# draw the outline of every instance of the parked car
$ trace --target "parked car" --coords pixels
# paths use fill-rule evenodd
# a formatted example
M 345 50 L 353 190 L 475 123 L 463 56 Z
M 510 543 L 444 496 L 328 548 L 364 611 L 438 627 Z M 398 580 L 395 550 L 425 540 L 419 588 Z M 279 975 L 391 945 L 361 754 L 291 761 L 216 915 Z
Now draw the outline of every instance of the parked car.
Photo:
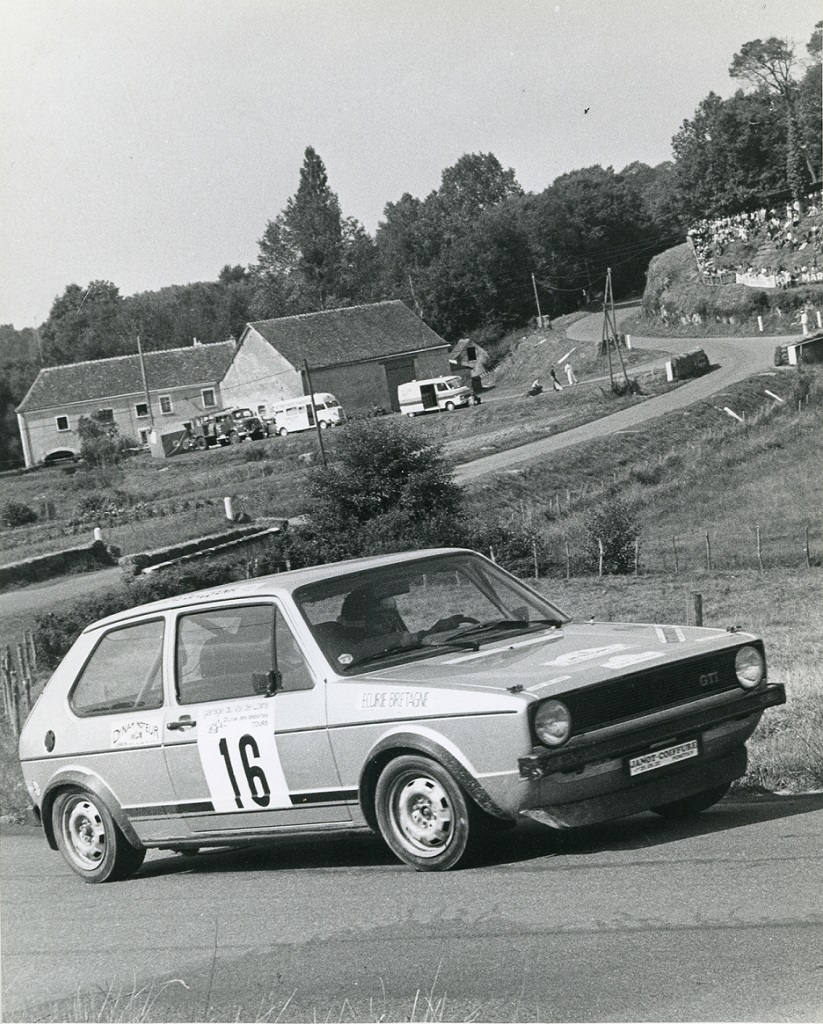
M 415 380 L 398 385 L 397 393 L 401 413 L 411 416 L 426 412 L 439 411 L 452 411 L 457 408 L 480 404 L 480 397 L 457 376 L 445 376 L 421 380 Z
M 129 876 L 139 868 L 149 847 L 185 851 L 289 834 L 373 828 L 403 862 L 423 871 L 453 868 L 490 835 L 525 816 L 556 828 L 580 826 L 649 810 L 677 819 L 717 803 L 747 767 L 746 743 L 765 709 L 785 702 L 784 687 L 767 681 L 763 642 L 750 633 L 720 629 L 617 623 L 573 623 L 560 608 L 480 554 L 458 548 L 358 559 L 220 586 L 123 611 L 86 627 L 51 678 L 22 730 L 19 749 L 25 782 L 48 841 L 87 882 L 103 882 Z
M 212 412 L 199 417 L 194 421 L 195 443 L 198 448 L 212 447 L 218 445 L 222 446 L 239 443 L 248 438 L 255 440 L 268 436 L 268 432 L 262 420 L 247 407 L 231 407 Z

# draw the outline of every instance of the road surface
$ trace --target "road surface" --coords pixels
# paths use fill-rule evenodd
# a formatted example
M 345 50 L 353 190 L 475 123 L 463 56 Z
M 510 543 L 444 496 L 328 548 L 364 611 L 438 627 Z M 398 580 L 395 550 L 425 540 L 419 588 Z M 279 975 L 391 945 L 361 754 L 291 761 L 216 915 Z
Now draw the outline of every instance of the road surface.
M 38 834 L 20 827 L 1 837 L 3 1019 L 41 1020 L 53 1001 L 76 997 L 98 1011 L 106 990 L 121 994 L 119 1012 L 60 1015 L 52 1019 L 269 1020 L 379 1020 L 415 1019 L 541 1021 L 823 1020 L 823 796 L 727 800 L 690 823 L 670 824 L 650 814 L 561 836 L 532 823 L 499 837 L 480 866 L 445 874 L 419 874 L 395 861 L 376 837 L 291 841 L 228 852 L 207 852 L 193 859 L 153 852 L 137 876 L 128 882 L 91 887 L 78 880 Z M 138 989 L 157 997 L 149 1016 L 122 1015 L 126 995 Z
M 772 367 L 775 347 L 792 339 L 785 337 L 768 337 L 684 339 L 680 338 L 632 338 L 632 348 L 639 350 L 664 351 L 677 354 L 699 346 L 703 348 L 711 364 L 720 367 L 704 376 L 688 382 L 668 393 L 651 398 L 639 404 L 565 432 L 456 466 L 455 481 L 465 483 L 495 473 L 506 472 L 576 444 L 621 431 L 635 428 L 640 424 L 685 407 L 719 392 L 755 373 Z M 586 342 L 598 341 L 602 338 L 603 313 L 576 322 L 567 329 L 567 336 L 571 341 Z M 618 323 L 634 313 L 636 309 L 628 307 L 616 311 Z M 631 373 L 636 374 L 642 367 L 633 367 Z

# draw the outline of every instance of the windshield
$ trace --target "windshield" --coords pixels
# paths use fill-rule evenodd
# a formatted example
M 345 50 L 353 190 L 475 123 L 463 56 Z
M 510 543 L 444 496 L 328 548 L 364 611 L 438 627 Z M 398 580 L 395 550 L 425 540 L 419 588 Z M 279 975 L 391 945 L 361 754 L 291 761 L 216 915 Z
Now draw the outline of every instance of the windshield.
M 461 378 L 457 377 L 452 377 L 447 380 L 446 383 L 449 389 L 455 389 L 462 388 L 464 384 Z
M 442 653 L 442 648 L 478 650 L 481 645 L 505 637 L 555 628 L 569 619 L 564 612 L 480 556 L 468 552 L 428 557 L 373 569 L 304 586 L 294 593 L 296 602 L 326 657 L 337 672 L 353 671 L 360 667 L 378 667 L 379 662 L 388 660 L 394 664 Z

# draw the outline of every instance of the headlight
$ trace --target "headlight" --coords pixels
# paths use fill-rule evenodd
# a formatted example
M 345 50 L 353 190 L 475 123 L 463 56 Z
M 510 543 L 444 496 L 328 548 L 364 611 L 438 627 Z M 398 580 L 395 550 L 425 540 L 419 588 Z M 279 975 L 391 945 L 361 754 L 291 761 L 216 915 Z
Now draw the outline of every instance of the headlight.
M 540 705 L 535 715 L 534 722 L 534 728 L 541 742 L 550 747 L 557 747 L 566 742 L 571 733 L 572 723 L 570 711 L 564 704 L 556 700 L 548 700 Z
M 753 689 L 759 685 L 765 675 L 765 666 L 762 654 L 755 648 L 751 646 L 744 646 L 737 651 L 735 659 L 735 669 L 738 682 L 744 689 Z

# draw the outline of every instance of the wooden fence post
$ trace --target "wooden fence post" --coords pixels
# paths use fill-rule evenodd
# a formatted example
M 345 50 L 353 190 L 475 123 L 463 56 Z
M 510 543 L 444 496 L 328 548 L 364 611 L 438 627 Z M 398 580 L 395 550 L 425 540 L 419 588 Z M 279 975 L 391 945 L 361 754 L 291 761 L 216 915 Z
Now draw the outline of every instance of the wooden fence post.
M 805 551 L 806 567 L 811 568 L 810 554 L 809 537 L 809 527 L 806 523 L 805 532 Z
M 570 548 L 569 543 L 567 538 L 565 542 L 566 562 L 566 576 L 567 580 L 570 579 L 570 567 L 571 563 L 570 554 Z
M 758 557 L 759 569 L 762 573 L 763 569 L 762 553 L 761 540 L 761 530 L 759 525 L 757 525 L 756 529 L 757 557 Z
M 26 697 L 27 711 L 31 710 L 31 676 L 27 656 L 26 648 L 24 643 L 17 643 L 17 655 L 19 667 L 19 675 Z
M 495 552 L 493 547 L 490 547 L 490 549 L 489 556 L 491 561 L 496 564 Z
M 672 536 L 672 541 L 674 557 L 675 570 L 675 574 L 679 574 L 679 564 L 677 547 L 676 542 L 676 537 Z
M 532 546 L 533 546 L 534 577 L 535 581 L 539 579 L 539 572 L 538 553 L 537 542 L 536 538 L 533 538 Z
M 693 617 L 695 626 L 703 626 L 703 615 L 702 594 L 694 592 L 696 593 L 692 593 Z
M 601 539 L 598 539 L 599 563 L 599 576 L 602 577 L 603 573 L 604 551 L 603 543 Z
M 637 576 L 639 569 L 639 540 L 636 538 L 634 542 L 634 575 Z
M 27 631 L 25 634 L 25 641 L 27 645 L 29 664 L 33 675 L 37 670 L 37 655 L 33 632 Z
M 707 568 L 710 572 L 712 569 L 711 544 L 709 530 L 707 530 L 705 535 L 706 545 L 706 550 Z

